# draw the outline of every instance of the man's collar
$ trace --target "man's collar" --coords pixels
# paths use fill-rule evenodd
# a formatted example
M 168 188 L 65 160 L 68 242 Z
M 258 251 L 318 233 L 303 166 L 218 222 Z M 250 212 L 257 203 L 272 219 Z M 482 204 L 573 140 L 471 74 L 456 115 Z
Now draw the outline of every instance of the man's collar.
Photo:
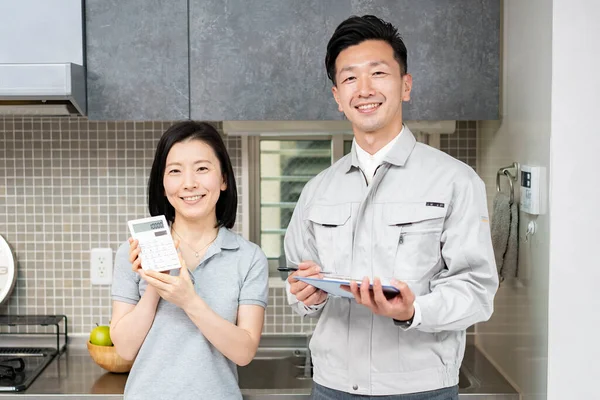
M 408 127 L 405 124 L 397 141 L 383 159 L 383 161 L 398 166 L 404 166 L 416 143 L 416 139 Z M 350 171 L 351 167 L 359 168 L 359 164 L 356 141 L 353 140 L 351 152 L 351 162 L 346 172 Z
M 392 148 L 387 154 L 382 161 L 398 166 L 404 166 L 408 158 L 412 152 L 416 144 L 416 140 L 414 136 L 408 127 L 404 125 L 404 131 Z

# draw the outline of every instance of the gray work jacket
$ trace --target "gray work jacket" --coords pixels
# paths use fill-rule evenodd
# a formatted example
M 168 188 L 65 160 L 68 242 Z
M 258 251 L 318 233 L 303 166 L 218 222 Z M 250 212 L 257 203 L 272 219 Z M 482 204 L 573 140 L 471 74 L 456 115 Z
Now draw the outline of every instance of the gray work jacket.
M 386 156 L 368 187 L 358 163 L 356 149 L 311 180 L 303 190 L 285 235 L 285 250 L 288 266 L 294 266 L 302 261 L 313 260 L 324 270 L 354 278 L 371 277 L 395 278 L 407 283 L 417 297 L 415 302 L 420 312 L 421 322 L 407 330 L 396 326 L 392 319 L 379 316 L 353 300 L 330 296 L 323 307 L 307 307 L 288 292 L 288 301 L 298 314 L 320 317 L 310 344 L 314 366 L 314 380 L 321 385 L 346 392 L 365 395 L 386 395 L 422 392 L 458 384 L 459 369 L 464 355 L 466 329 L 475 323 L 489 319 L 493 310 L 493 299 L 498 286 L 498 280 L 492 247 L 484 183 L 470 167 L 440 151 L 416 141 L 406 126 L 398 140 Z

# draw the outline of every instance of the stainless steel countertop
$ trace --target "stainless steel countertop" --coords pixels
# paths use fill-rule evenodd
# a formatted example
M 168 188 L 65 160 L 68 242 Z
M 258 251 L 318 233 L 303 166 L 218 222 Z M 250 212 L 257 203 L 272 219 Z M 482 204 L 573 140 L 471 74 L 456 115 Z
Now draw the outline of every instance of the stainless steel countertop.
M 87 337 L 71 337 L 67 351 L 56 358 L 52 362 L 32 384 L 25 392 L 11 393 L 0 392 L 0 400 L 37 399 L 43 400 L 54 398 L 74 400 L 81 399 L 107 400 L 122 399 L 123 390 L 128 374 L 115 374 L 107 372 L 95 364 L 89 355 L 85 346 Z M 474 346 L 467 345 L 463 367 L 471 376 L 474 381 L 474 386 L 468 389 L 461 389 L 459 398 L 467 400 L 519 400 L 519 395 L 512 387 Z M 309 391 L 305 389 L 286 390 L 285 394 L 275 390 L 243 390 L 244 399 L 248 400 L 271 399 L 309 399 Z M 305 336 L 288 337 L 272 335 L 261 340 L 261 346 L 269 346 L 273 347 L 290 346 L 302 347 L 306 342 Z

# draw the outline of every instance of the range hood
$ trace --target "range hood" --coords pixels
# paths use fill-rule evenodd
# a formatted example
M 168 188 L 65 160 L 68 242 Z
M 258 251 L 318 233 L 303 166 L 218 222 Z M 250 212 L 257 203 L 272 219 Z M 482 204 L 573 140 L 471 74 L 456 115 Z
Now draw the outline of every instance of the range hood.
M 21 0 L 17 2 L 0 2 L 0 91 L 0 114 L 73 115 L 85 115 L 87 111 L 86 90 L 86 77 L 83 59 L 83 0 Z
M 86 108 L 85 74 L 82 65 L 70 63 L 60 63 L 48 64 L 40 63 L 38 64 L 0 64 L 0 114 L 30 114 L 55 115 L 74 114 L 85 115 Z

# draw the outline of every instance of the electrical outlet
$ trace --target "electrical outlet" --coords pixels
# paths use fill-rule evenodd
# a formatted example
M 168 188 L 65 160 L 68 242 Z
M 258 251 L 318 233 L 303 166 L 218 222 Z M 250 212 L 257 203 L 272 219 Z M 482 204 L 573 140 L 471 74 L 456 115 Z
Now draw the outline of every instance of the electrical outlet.
M 113 259 L 113 253 L 111 248 L 95 248 L 91 250 L 91 267 L 90 276 L 92 285 L 112 285 Z

